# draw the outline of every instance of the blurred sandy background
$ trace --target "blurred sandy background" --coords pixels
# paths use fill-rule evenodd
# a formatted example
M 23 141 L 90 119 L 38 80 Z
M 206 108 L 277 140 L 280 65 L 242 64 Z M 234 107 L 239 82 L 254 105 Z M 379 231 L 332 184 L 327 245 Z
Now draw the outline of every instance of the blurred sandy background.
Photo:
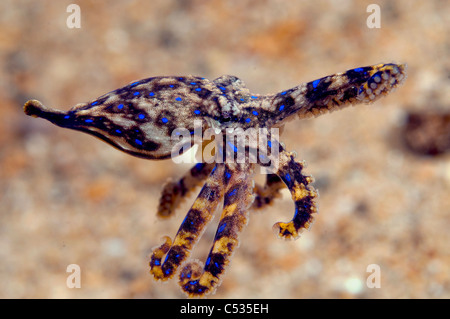
M 46 121 L 25 116 L 21 108 L 26 100 L 35 98 L 50 106 L 66 110 L 74 104 L 92 99 L 134 80 L 159 75 L 199 75 L 212 79 L 224 74 L 237 75 L 256 93 L 278 92 L 307 81 L 355 67 L 386 62 L 406 62 L 409 68 L 406 85 L 374 105 L 351 108 L 315 119 L 289 122 L 282 137 L 289 150 L 295 150 L 308 164 L 306 173 L 314 175 L 320 193 L 318 214 L 313 228 L 296 241 L 288 242 L 277 239 L 270 230 L 274 222 L 291 218 L 294 206 L 287 192 L 272 207 L 250 215 L 250 222 L 241 237 L 241 243 L 219 289 L 209 298 L 450 298 L 450 198 L 450 153 L 427 157 L 413 152 L 404 146 L 402 133 L 407 112 L 449 111 L 449 31 L 450 3 L 446 1 L 375 1 L 381 8 L 381 29 L 369 29 L 366 25 L 368 1 L 75 1 L 81 8 L 81 29 L 69 29 L 66 25 L 68 1 L 0 1 L 0 65 L 1 69 L 0 146 L 0 298 L 184 298 L 175 279 L 163 284 L 154 281 L 148 273 L 148 259 L 152 248 L 160 244 L 162 235 L 174 236 L 194 197 L 190 197 L 170 221 L 159 221 L 155 216 L 160 191 L 166 179 L 179 177 L 190 167 L 173 164 L 170 160 L 157 162 L 133 158 L 88 135 L 55 127 Z M 217 217 L 207 230 L 193 253 L 194 258 L 205 259 L 216 229 Z M 81 289 L 66 288 L 66 266 L 77 263 L 81 268 Z M 369 264 L 379 264 L 381 272 L 381 288 L 371 289 L 366 286 Z

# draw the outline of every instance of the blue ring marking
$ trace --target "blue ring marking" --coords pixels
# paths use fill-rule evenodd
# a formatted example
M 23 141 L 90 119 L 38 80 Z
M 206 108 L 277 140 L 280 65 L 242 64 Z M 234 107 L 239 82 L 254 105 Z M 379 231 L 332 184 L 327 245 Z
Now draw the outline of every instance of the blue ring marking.
M 244 98 L 240 98 L 240 101 L 244 102 L 246 100 Z
M 160 120 L 164 123 L 167 123 L 168 121 L 169 120 L 165 117 L 164 117 Z
M 168 255 L 167 253 L 163 263 L 164 265 L 166 263 L 169 257 L 169 253 Z
M 271 141 L 268 141 L 268 146 L 271 147 L 272 147 L 272 145 Z
M 180 97 L 176 97 L 175 100 L 178 101 L 182 101 L 182 98 Z
M 312 84 L 314 89 L 317 88 L 318 84 L 320 83 L 321 79 L 318 79 L 312 82 Z
M 228 223 L 224 223 L 218 228 L 217 232 L 218 236 L 222 231 L 223 233 L 223 231 L 225 228 L 227 224 Z
M 149 95 L 150 96 L 152 97 L 156 94 L 154 92 L 150 92 Z
M 227 196 L 234 196 L 236 194 L 237 190 L 236 187 L 235 189 L 228 193 Z
M 279 111 L 282 111 L 285 107 L 285 105 L 282 105 L 279 107 Z
M 161 260 L 155 260 L 154 264 L 157 266 L 159 266 L 161 264 L 160 261 Z
M 119 104 L 118 107 L 118 109 L 122 109 L 124 106 L 124 104 Z
M 205 263 L 205 267 L 209 265 L 211 260 L 211 256 L 210 258 L 209 256 Z
M 199 170 L 202 169 L 204 164 L 202 163 L 198 163 L 195 165 L 195 169 Z
M 238 150 L 238 149 L 233 143 L 229 142 L 226 143 L 233 148 L 234 152 L 237 152 Z
M 257 111 L 254 111 L 252 112 L 256 117 L 259 113 Z
M 196 85 L 198 83 L 194 82 L 189 83 L 192 85 Z
M 137 81 L 131 84 L 130 83 L 130 87 L 136 86 L 139 82 L 140 81 Z
M 193 112 L 197 115 L 199 115 L 201 113 L 200 110 L 196 110 Z
M 290 174 L 286 174 L 285 177 L 288 182 L 291 182 L 291 178 Z
M 143 144 L 141 140 L 137 139 L 135 139 L 136 144 L 141 145 Z
M 69 119 L 70 117 L 71 116 L 68 115 L 64 116 L 64 119 Z
M 363 70 L 363 68 L 359 67 L 361 68 L 357 68 L 353 69 L 353 71 L 358 72 L 362 72 Z
M 94 121 L 91 119 L 86 119 L 85 122 L 87 123 L 91 123 Z
M 140 94 L 140 92 L 134 92 L 133 95 L 136 96 Z
M 219 89 L 225 92 L 226 90 L 226 88 L 222 86 L 218 88 L 221 88 Z
M 199 92 L 203 89 L 199 88 L 194 89 L 198 92 Z
M 145 118 L 145 115 L 144 114 L 139 114 L 138 116 L 140 120 L 141 118 L 141 120 Z
M 175 86 L 172 84 L 168 86 L 171 88 L 173 88 Z
M 245 121 L 248 123 L 251 121 L 250 117 L 249 119 L 248 117 Z
M 227 173 L 226 171 L 225 176 L 228 180 L 231 176 L 232 175 L 228 172 Z
M 166 275 L 170 274 L 171 270 L 169 269 L 168 268 L 165 272 Z
M 279 94 L 283 95 L 287 94 L 287 91 L 283 91 L 285 92 L 282 92 Z
M 363 85 L 359 88 L 358 93 L 359 94 L 361 94 L 364 90 L 364 85 Z
M 94 106 L 98 104 L 100 102 L 96 101 L 92 103 L 91 102 L 91 106 Z
M 123 133 L 122 132 L 121 130 L 117 129 L 114 131 L 119 134 Z
M 251 96 L 252 99 L 257 99 L 259 97 L 255 96 Z

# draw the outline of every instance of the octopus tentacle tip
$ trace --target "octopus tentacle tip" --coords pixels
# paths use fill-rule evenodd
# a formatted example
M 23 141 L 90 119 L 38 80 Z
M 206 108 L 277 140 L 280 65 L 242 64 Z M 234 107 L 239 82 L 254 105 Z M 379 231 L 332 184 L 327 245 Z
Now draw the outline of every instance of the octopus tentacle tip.
M 56 116 L 60 116 L 64 114 L 65 114 L 65 112 L 55 109 L 49 108 L 43 105 L 40 101 L 36 100 L 32 99 L 34 100 L 30 100 L 25 103 L 23 109 L 25 114 L 34 117 L 39 117 L 50 120 Z
M 45 107 L 40 101 L 36 100 L 28 100 L 24 105 L 23 110 L 24 108 L 24 113 L 27 115 L 35 117 L 38 117 L 38 115 L 41 111 L 46 109 Z

